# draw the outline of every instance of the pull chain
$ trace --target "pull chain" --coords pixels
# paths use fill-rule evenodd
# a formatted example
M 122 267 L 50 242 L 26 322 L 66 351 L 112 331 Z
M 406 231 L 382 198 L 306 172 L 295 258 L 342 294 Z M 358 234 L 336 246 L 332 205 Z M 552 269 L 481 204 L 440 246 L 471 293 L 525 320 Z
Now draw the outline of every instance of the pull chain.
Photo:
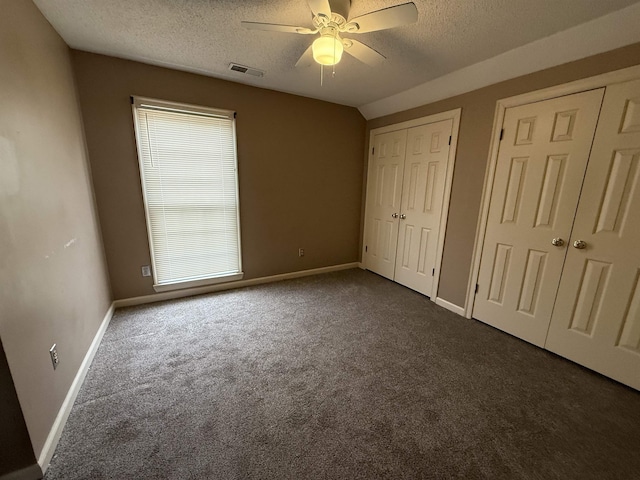
M 336 56 L 336 50 L 337 34 L 337 30 L 334 31 L 334 35 L 333 50 L 334 50 L 333 55 L 332 76 L 332 78 L 335 78 L 335 74 Z

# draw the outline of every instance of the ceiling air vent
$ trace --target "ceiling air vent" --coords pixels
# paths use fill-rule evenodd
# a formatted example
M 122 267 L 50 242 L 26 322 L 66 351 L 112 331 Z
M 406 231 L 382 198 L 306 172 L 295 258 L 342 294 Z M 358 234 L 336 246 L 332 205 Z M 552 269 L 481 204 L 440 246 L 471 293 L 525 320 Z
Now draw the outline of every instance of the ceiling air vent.
M 265 72 L 254 68 L 241 65 L 240 64 L 230 63 L 228 68 L 233 71 L 258 77 L 264 76 Z

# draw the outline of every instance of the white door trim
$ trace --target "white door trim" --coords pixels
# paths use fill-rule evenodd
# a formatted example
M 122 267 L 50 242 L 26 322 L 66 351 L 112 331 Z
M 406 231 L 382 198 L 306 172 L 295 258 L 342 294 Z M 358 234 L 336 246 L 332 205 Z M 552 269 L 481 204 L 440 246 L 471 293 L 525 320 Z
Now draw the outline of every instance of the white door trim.
M 423 125 L 432 123 L 436 123 L 445 120 L 454 119 L 454 128 L 456 125 L 455 118 L 460 118 L 461 108 L 457 109 L 438 113 L 427 116 L 414 119 L 399 123 L 376 128 L 370 131 L 370 151 L 373 146 L 372 138 L 376 135 Z M 452 138 L 452 146 L 453 144 L 453 136 Z
M 372 173 L 371 169 L 373 164 L 373 148 L 376 135 L 452 119 L 451 143 L 447 163 L 441 216 L 436 254 L 435 270 L 430 298 L 435 301 L 437 294 L 440 276 L 445 234 L 449 210 L 449 206 L 455 162 L 461 114 L 462 108 L 443 112 L 395 124 L 373 129 L 369 132 L 369 136 L 366 199 L 370 198 L 369 183 Z M 363 241 L 361 253 L 363 261 L 366 257 L 365 250 L 368 215 L 368 202 L 365 200 L 365 219 Z
M 555 86 L 503 99 L 497 101 L 488 160 L 486 168 L 483 190 L 472 259 L 471 273 L 468 282 L 464 313 L 467 318 L 471 318 L 475 299 L 475 286 L 478 280 L 480 261 L 487 224 L 491 196 L 499 147 L 499 140 L 506 108 L 513 107 L 603 87 L 617 83 L 621 83 L 640 78 L 640 65 L 639 65 Z
M 452 303 L 447 301 L 440 297 L 436 297 L 438 298 L 435 298 L 435 303 L 440 306 L 461 316 L 465 315 L 464 314 L 464 310 L 463 308 Z

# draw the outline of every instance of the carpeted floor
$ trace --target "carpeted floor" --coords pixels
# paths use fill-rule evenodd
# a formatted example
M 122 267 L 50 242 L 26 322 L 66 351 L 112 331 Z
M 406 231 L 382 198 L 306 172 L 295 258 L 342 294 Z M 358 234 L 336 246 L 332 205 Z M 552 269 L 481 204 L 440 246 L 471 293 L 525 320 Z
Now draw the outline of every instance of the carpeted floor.
M 478 322 L 467 320 L 439 307 L 421 295 L 368 272 L 357 269 L 116 311 L 70 416 L 46 479 L 450 479 L 640 479 L 640 393 L 632 390 Z

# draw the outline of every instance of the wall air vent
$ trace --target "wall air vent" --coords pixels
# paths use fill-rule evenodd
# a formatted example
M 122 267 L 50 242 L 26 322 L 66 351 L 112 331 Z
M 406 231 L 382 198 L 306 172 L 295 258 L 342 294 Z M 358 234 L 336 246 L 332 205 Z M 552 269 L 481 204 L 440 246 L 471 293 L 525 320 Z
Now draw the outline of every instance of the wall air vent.
M 230 63 L 228 68 L 233 71 L 254 76 L 259 77 L 264 77 L 265 72 L 254 68 L 241 65 L 240 64 Z

